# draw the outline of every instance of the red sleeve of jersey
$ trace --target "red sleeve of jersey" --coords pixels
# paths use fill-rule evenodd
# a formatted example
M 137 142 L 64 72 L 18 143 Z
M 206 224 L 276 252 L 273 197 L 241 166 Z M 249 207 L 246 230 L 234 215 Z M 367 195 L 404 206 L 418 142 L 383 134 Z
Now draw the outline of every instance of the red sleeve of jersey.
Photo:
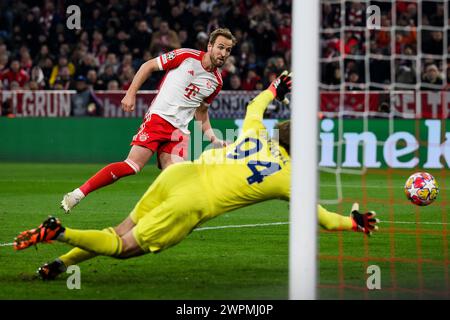
M 171 51 L 160 56 L 159 59 L 160 64 L 162 68 L 162 70 L 170 70 L 178 67 L 184 60 L 188 58 L 192 58 L 200 60 L 200 51 L 195 50 L 191 49 L 178 49 Z
M 204 100 L 207 104 L 211 104 L 214 99 L 218 94 L 222 88 L 223 84 L 222 78 L 220 74 L 217 69 L 214 72 L 214 74 L 218 82 L 218 85 L 215 90 L 211 95 L 204 99 Z
M 216 89 L 211 95 L 204 99 L 204 100 L 207 104 L 211 104 L 214 99 L 220 91 L 222 88 L 222 84 L 219 84 Z

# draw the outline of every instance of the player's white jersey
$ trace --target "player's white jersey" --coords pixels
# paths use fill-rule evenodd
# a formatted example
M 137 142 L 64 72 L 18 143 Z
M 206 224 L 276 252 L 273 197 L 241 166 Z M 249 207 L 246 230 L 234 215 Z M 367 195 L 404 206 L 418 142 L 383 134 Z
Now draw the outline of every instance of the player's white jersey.
M 166 70 L 166 74 L 161 82 L 158 94 L 154 99 L 147 114 L 157 114 L 177 128 L 189 135 L 188 126 L 189 122 L 193 119 L 196 109 L 203 102 L 210 104 L 221 89 L 223 84 L 220 72 L 217 68 L 211 72 L 204 69 L 201 62 L 205 52 L 189 49 L 178 49 L 162 55 L 157 59 L 160 70 Z

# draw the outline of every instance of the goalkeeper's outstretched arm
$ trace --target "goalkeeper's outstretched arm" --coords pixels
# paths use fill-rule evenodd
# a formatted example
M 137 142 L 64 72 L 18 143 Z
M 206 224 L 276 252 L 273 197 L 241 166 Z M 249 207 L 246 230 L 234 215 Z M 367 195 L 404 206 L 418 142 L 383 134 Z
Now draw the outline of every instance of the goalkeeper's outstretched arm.
M 281 101 L 286 101 L 286 94 L 290 92 L 292 83 L 291 74 L 288 73 L 288 71 L 284 71 L 276 80 L 275 79 L 267 89 L 262 92 L 251 101 L 247 107 L 246 115 L 244 120 L 243 129 L 244 132 L 250 129 L 256 130 L 259 129 L 263 129 L 264 127 L 262 122 L 264 113 L 269 104 L 276 98 Z
M 376 214 L 375 212 L 371 211 L 364 213 L 363 214 L 359 212 L 359 206 L 356 202 L 352 207 L 351 212 L 349 216 L 343 216 L 333 212 L 331 212 L 319 205 L 318 208 L 318 217 L 320 226 L 327 230 L 334 231 L 340 231 L 344 230 L 362 232 L 370 236 L 373 233 L 371 232 L 379 230 L 377 224 L 379 220 L 375 218 Z

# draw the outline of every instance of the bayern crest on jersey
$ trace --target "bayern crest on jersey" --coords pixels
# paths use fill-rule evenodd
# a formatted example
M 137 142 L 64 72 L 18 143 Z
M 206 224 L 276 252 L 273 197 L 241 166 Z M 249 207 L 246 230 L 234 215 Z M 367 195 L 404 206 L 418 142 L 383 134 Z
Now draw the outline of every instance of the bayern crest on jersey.
M 147 133 L 143 132 L 144 133 L 140 133 L 138 137 L 141 142 L 142 142 L 146 141 L 149 137 L 149 135 Z

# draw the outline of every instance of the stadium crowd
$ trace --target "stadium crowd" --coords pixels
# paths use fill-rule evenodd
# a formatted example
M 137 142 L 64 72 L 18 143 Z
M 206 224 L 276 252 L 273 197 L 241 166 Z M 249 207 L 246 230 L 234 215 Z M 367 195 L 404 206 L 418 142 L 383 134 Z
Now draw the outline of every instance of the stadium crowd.
M 77 83 L 84 82 L 93 90 L 127 90 L 140 65 L 149 59 L 174 49 L 184 47 L 206 50 L 209 33 L 219 26 L 229 28 L 237 38 L 237 44 L 222 70 L 225 90 L 259 90 L 265 88 L 281 70 L 289 69 L 291 54 L 291 0 L 266 1 L 262 0 L 170 0 L 166 1 L 146 0 L 85 0 L 79 1 L 57 0 L 1 0 L 0 8 L 0 90 L 28 89 L 32 90 L 43 89 L 76 89 Z M 66 27 L 66 8 L 73 3 L 81 8 L 81 30 L 71 30 Z M 141 89 L 155 89 L 162 77 L 162 73 L 154 73 Z
M 230 27 L 238 42 L 222 71 L 225 90 L 260 90 L 269 84 L 278 72 L 290 67 L 291 53 L 291 0 L 183 0 L 179 1 L 135 0 L 83 0 L 79 1 L 59 0 L 5 0 L 0 2 L 0 89 L 76 89 L 78 82 L 85 82 L 91 90 L 126 90 L 142 62 L 173 49 L 184 47 L 206 50 L 209 32 L 220 26 Z M 447 59 L 450 47 L 444 48 L 445 43 L 450 43 L 449 21 L 445 21 L 445 9 L 450 10 L 442 1 L 423 1 L 419 7 L 416 1 L 397 1 L 394 10 L 389 2 L 375 2 L 381 9 L 381 26 L 389 29 L 365 31 L 366 3 L 345 1 L 345 17 L 341 16 L 342 3 L 323 0 L 321 13 L 321 79 L 322 89 L 340 90 L 342 84 L 349 90 L 410 89 L 437 90 L 450 88 L 450 63 Z M 80 5 L 82 30 L 69 30 L 66 26 L 66 8 L 72 4 Z M 155 89 L 162 77 L 162 73 L 156 73 L 143 85 L 142 89 Z M 342 32 L 338 29 L 344 26 L 349 27 Z M 338 61 L 343 56 L 343 65 Z
M 321 78 L 322 88 L 334 90 L 342 84 L 349 90 L 411 89 L 432 90 L 450 89 L 446 84 L 450 82 L 450 67 L 446 57 L 450 51 L 450 46 L 445 49 L 444 44 L 450 44 L 449 21 L 445 21 L 445 9 L 449 11 L 450 18 L 450 6 L 446 6 L 444 1 L 424 1 L 419 4 L 417 1 L 397 0 L 393 9 L 391 2 L 370 2 L 379 6 L 381 10 L 381 27 L 387 29 L 373 30 L 366 31 L 366 3 L 345 1 L 345 20 L 341 15 L 341 3 L 322 1 L 321 42 L 322 71 Z M 344 63 L 340 66 L 339 57 L 343 57 Z M 338 28 L 346 27 L 342 34 Z M 395 37 L 393 42 L 390 37 Z

